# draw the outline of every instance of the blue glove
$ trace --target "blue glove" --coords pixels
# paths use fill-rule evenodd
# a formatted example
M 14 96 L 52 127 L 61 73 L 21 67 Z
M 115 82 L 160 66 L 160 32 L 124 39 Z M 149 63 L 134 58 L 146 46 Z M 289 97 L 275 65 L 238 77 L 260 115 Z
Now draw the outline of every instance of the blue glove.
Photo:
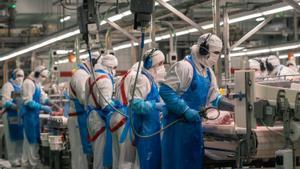
M 142 99 L 133 99 L 131 103 L 130 108 L 132 108 L 133 111 L 138 114 L 146 114 L 150 113 L 154 111 L 156 107 L 156 103 L 153 99 L 153 101 L 146 101 Z
M 11 108 L 14 104 L 13 102 L 9 101 L 5 102 L 6 103 L 2 106 L 7 109 Z
M 32 100 L 30 101 L 25 105 L 32 109 L 35 109 L 40 110 L 42 106 L 42 105 Z
M 175 91 L 174 91 L 168 86 L 164 84 L 161 84 L 161 86 L 159 92 L 160 95 L 163 99 L 169 111 L 178 115 L 183 116 L 184 114 L 189 108 L 183 99 L 180 98 Z
M 200 120 L 201 119 L 198 111 L 192 109 L 188 109 L 184 114 L 185 118 L 190 122 L 199 122 Z
M 41 110 L 42 110 L 47 113 L 50 114 L 52 111 L 51 107 L 47 106 L 41 106 Z

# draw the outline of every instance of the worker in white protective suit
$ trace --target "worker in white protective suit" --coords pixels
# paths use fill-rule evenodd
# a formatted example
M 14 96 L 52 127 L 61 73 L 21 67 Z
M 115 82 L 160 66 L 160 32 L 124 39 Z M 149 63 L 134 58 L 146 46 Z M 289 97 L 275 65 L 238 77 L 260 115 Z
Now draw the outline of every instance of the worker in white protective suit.
M 136 74 L 138 63 L 136 63 L 116 82 L 115 87 L 115 94 L 116 100 L 120 101 L 123 108 L 119 110 L 122 111 L 123 115 L 117 112 L 113 114 L 111 120 L 110 125 L 112 130 L 113 148 L 113 169 L 133 169 L 134 167 L 136 155 L 136 150 L 133 144 L 134 137 L 131 129 L 130 128 L 130 119 L 128 110 L 128 106 L 131 94 L 129 92 L 130 88 L 134 82 L 134 79 Z
M 88 113 L 88 122 L 89 140 L 92 144 L 94 158 L 93 163 L 93 169 L 99 169 L 108 168 L 112 166 L 111 134 L 109 128 L 109 123 L 111 115 L 114 111 L 114 107 L 117 107 L 115 102 L 112 97 L 113 95 L 114 84 L 113 77 L 115 75 L 118 64 L 117 58 L 114 55 L 109 54 L 102 56 L 100 62 L 95 65 L 93 74 L 87 79 L 86 84 L 85 97 L 86 102 L 86 106 Z
M 129 99 L 129 109 L 130 115 L 132 112 L 133 120 L 133 124 L 136 132 L 134 142 L 136 146 L 137 150 L 137 157 L 136 161 L 140 169 L 160 168 L 162 163 L 161 158 L 161 141 L 159 133 L 154 136 L 146 138 L 141 137 L 137 135 L 147 136 L 151 135 L 156 132 L 160 131 L 161 128 L 160 115 L 163 109 L 164 105 L 159 95 L 158 90 L 158 83 L 164 79 L 165 71 L 164 64 L 165 58 L 164 54 L 159 50 L 154 48 L 145 52 L 143 59 L 143 63 L 141 68 L 141 72 L 139 72 L 138 77 L 136 84 L 136 88 L 134 90 L 134 83 L 136 75 L 136 71 L 132 74 L 132 78 L 127 85 L 128 90 L 126 94 Z M 133 90 L 135 91 L 132 99 Z
M 22 157 L 22 168 L 39 168 L 40 163 L 38 151 L 39 149 L 40 136 L 40 132 L 39 115 L 40 111 L 50 114 L 52 111 L 51 107 L 46 105 L 50 103 L 46 93 L 41 88 L 42 84 L 48 77 L 49 71 L 43 66 L 37 66 L 34 70 L 28 77 L 24 82 L 22 88 L 22 97 L 21 116 L 23 120 L 24 128 L 24 137 Z
M 178 119 L 185 118 L 185 121 L 181 121 L 164 131 L 162 141 L 162 169 L 199 169 L 203 168 L 204 152 L 203 130 L 202 130 L 200 110 L 204 108 L 208 105 L 224 110 L 233 111 L 234 107 L 233 105 L 224 101 L 220 95 L 215 75 L 211 67 L 217 63 L 222 49 L 222 40 L 217 36 L 211 33 L 200 36 L 196 45 L 192 46 L 192 50 L 191 55 L 185 57 L 185 59 L 174 64 L 170 69 L 166 76 L 165 81 L 161 85 L 159 94 L 163 99 L 167 107 L 168 112 L 164 119 L 165 123 L 164 125 L 168 125 Z
M 11 163 L 12 167 L 17 167 L 21 165 L 22 148 L 23 142 L 23 124 L 19 115 L 19 109 L 21 101 L 21 96 L 20 98 L 22 84 L 24 77 L 24 71 L 18 68 L 13 70 L 11 77 L 8 82 L 5 83 L 2 88 L 2 102 L 4 110 L 3 120 L 4 124 L 5 139 L 5 143 L 7 152 L 7 160 Z
M 79 64 L 77 69 L 74 73 L 72 77 L 69 85 L 70 87 L 69 94 L 71 102 L 70 103 L 70 111 L 68 121 L 68 127 L 70 140 L 71 152 L 71 161 L 72 169 L 88 169 L 88 156 L 92 154 L 92 149 L 91 145 L 88 140 L 87 117 L 87 113 L 85 109 L 85 88 L 86 80 L 90 77 L 91 69 L 91 62 L 87 60 Z M 99 59 L 100 55 L 93 54 L 92 62 L 96 63 Z
M 256 59 L 249 59 L 249 67 L 251 70 L 255 70 L 255 75 L 256 79 L 261 80 L 263 80 L 266 76 L 265 71 L 266 73 L 266 69 L 264 64 L 262 60 L 258 58 L 254 58 Z
M 296 75 L 297 73 L 297 72 L 281 64 L 280 65 L 280 61 L 278 57 L 274 55 L 270 55 L 266 60 L 266 66 L 268 73 L 269 77 L 272 78 L 276 79 L 280 79 L 285 80 L 283 79 L 292 80 L 296 77 L 290 76 L 287 75 Z

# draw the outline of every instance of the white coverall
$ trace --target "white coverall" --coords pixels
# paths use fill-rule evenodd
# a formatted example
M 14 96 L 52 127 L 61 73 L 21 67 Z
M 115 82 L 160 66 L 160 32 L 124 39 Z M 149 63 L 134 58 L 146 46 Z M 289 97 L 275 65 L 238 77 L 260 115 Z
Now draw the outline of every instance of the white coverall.
M 93 75 L 91 75 L 91 77 L 86 81 L 85 97 L 85 101 L 86 101 L 85 105 L 90 106 L 97 107 L 96 103 L 95 102 L 100 105 L 100 109 L 101 109 L 105 108 L 108 104 L 107 102 L 111 103 L 112 101 L 113 89 L 113 85 L 111 80 L 110 77 L 103 78 L 98 80 L 95 84 L 91 90 L 89 83 L 89 79 L 91 79 L 92 84 L 94 81 Z M 103 156 L 105 145 L 106 138 L 106 134 L 107 130 L 106 130 L 92 143 L 94 158 L 93 165 L 93 169 L 103 169 Z M 91 110 L 88 120 L 88 126 L 89 130 L 98 131 L 102 128 L 105 127 L 105 121 L 101 118 L 100 118 L 98 114 L 94 109 L 92 112 Z M 103 70 L 108 73 L 109 73 L 109 71 L 107 67 L 102 65 L 99 63 L 95 65 L 95 70 L 99 69 Z M 107 74 L 95 72 L 96 79 L 102 75 L 106 76 Z M 99 91 L 100 90 L 103 95 L 106 100 L 106 101 L 101 97 Z M 92 91 L 95 96 L 96 100 L 94 100 L 90 92 Z
M 38 167 L 39 164 L 40 166 L 40 161 L 38 152 L 39 150 L 39 145 L 37 144 L 29 144 L 24 131 L 23 153 L 22 154 L 22 167 L 28 167 L 29 165 L 33 167 Z M 22 88 L 22 98 L 25 104 L 32 100 L 36 89 L 35 85 L 40 86 L 41 86 L 40 81 L 39 79 L 34 78 L 33 73 L 31 73 L 28 77 L 36 81 L 36 85 L 32 80 L 28 79 L 25 79 Z M 47 99 L 48 97 L 46 93 L 41 89 L 41 100 L 43 104 Z
M 81 138 L 79 129 L 78 118 L 77 116 L 69 116 L 68 121 L 68 126 L 70 141 L 72 157 L 71 161 L 72 167 L 72 169 L 87 169 L 88 167 L 88 163 L 86 154 L 84 154 L 82 146 Z M 76 97 L 75 95 L 71 89 L 70 90 L 70 99 L 74 98 L 78 99 L 80 103 L 84 105 L 85 101 L 85 84 L 90 75 L 87 71 L 90 71 L 87 67 L 89 64 L 85 64 L 88 65 L 86 66 L 87 70 L 79 69 L 74 73 L 70 82 L 70 84 L 74 90 L 75 94 L 76 92 Z M 73 101 L 71 101 L 70 104 L 70 113 L 76 112 L 75 106 Z
M 9 161 L 13 166 L 22 164 L 21 163 L 22 151 L 23 140 L 16 141 L 12 141 L 10 138 L 9 133 L 8 122 L 7 117 L 7 113 L 5 113 L 2 118 L 3 119 L 5 136 L 5 143 L 7 152 L 7 156 Z M 3 85 L 2 90 L 2 101 L 3 105 L 8 101 L 12 101 L 12 97 L 11 95 L 14 90 L 14 89 L 13 85 L 9 82 L 7 82 Z

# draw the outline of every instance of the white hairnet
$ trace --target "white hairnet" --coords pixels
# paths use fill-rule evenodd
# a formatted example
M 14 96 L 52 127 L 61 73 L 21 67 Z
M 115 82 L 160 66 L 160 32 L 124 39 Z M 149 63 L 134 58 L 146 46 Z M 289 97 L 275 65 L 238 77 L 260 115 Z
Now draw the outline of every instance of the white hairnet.
M 162 51 L 158 50 L 157 49 L 154 53 L 153 51 L 152 58 L 152 63 L 151 67 L 153 67 L 159 64 L 160 63 L 165 61 L 165 56 Z M 150 54 L 153 49 L 150 49 L 146 51 L 144 55 L 145 59 L 144 57 L 144 61 L 149 54 Z
M 17 68 L 13 70 L 12 74 L 17 75 L 17 74 L 25 76 L 24 75 L 24 71 L 22 69 L 18 68 Z
M 40 74 L 46 77 L 48 77 L 49 73 L 49 72 L 45 66 L 39 66 L 35 68 L 34 71 L 35 72 L 40 72 Z
M 220 53 L 223 47 L 223 44 L 221 39 L 217 36 L 213 34 L 212 35 L 208 35 L 211 33 L 207 33 L 202 35 L 201 35 L 198 40 L 197 45 L 198 43 L 198 47 L 201 44 L 208 38 L 207 43 L 208 41 L 209 47 L 209 51 L 212 52 L 219 51 Z
M 118 66 L 118 62 L 117 58 L 113 55 L 109 54 L 107 54 L 105 55 L 100 58 L 100 63 L 104 66 L 111 68 L 117 67 Z
M 260 70 L 260 64 L 258 60 L 254 59 L 249 59 L 248 63 L 249 61 L 249 68 L 252 69 Z
M 267 59 L 266 61 L 272 65 L 274 67 L 278 66 L 279 64 L 280 66 L 280 61 L 278 57 L 274 55 L 270 55 Z

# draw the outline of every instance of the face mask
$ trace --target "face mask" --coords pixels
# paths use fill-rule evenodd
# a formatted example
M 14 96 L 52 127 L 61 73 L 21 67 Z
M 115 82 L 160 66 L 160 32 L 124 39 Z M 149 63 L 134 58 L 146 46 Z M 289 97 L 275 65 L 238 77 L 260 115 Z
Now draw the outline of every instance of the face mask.
M 210 57 L 207 59 L 208 65 L 210 67 L 211 67 L 216 64 L 217 64 L 219 57 L 219 55 L 214 53 L 210 53 Z
M 25 77 L 18 77 L 15 79 L 15 83 L 18 85 L 22 85 L 24 78 Z
M 155 81 L 156 82 L 158 83 L 159 82 L 163 81 L 166 73 L 164 65 L 163 65 L 161 66 L 160 66 L 152 68 L 149 70 Z
M 39 77 L 38 80 L 41 84 L 45 82 L 46 80 L 46 78 L 44 77 Z

